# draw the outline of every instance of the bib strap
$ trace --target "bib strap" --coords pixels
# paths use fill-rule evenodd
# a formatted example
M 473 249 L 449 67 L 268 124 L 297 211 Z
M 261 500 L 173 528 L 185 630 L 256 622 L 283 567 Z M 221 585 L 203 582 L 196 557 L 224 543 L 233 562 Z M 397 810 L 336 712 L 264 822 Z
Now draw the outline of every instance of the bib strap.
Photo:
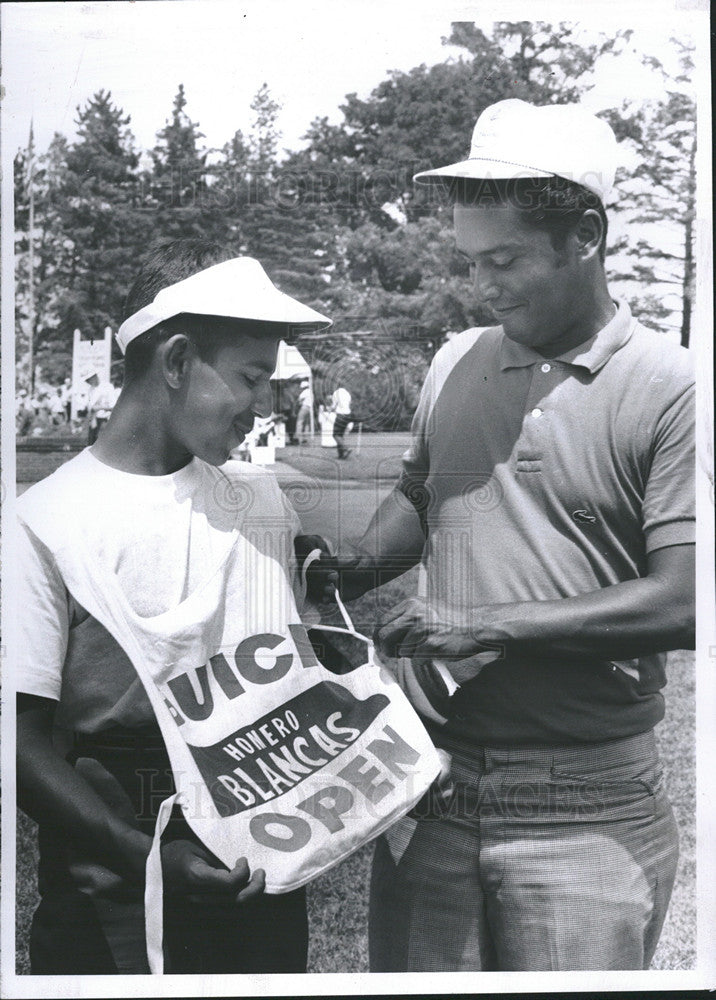
M 169 821 L 173 807 L 179 800 L 181 793 L 176 792 L 161 803 L 158 812 L 153 840 L 146 862 L 146 875 L 144 901 L 146 945 L 149 968 L 152 975 L 162 975 L 164 970 L 163 937 L 163 881 L 161 861 L 161 837 Z
M 307 588 L 307 571 L 312 563 L 320 559 L 323 553 L 321 549 L 315 547 L 307 556 L 303 564 L 301 575 L 302 595 L 305 599 Z M 342 616 L 347 629 L 351 632 L 356 632 L 353 623 L 341 598 L 337 588 L 335 588 L 334 593 L 335 599 Z

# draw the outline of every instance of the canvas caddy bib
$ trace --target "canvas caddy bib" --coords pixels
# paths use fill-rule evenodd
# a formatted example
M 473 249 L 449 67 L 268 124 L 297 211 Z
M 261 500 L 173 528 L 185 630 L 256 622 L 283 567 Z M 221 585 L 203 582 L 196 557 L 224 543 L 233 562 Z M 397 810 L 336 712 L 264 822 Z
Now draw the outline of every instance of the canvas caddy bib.
M 114 572 L 102 563 L 102 539 L 93 536 L 90 520 L 75 509 L 49 544 L 66 585 L 75 599 L 110 632 L 127 654 L 142 681 L 157 718 L 172 766 L 177 793 L 160 805 L 155 841 L 148 859 L 145 904 L 148 956 L 152 972 L 162 972 L 162 922 L 160 836 L 177 801 L 187 822 L 208 849 L 230 868 L 244 855 L 252 869 L 265 868 L 267 893 L 283 893 L 305 884 L 384 831 L 416 803 L 439 773 L 440 760 L 422 724 L 392 676 L 374 661 L 372 644 L 349 627 L 343 634 L 362 650 L 361 665 L 345 674 L 334 674 L 322 665 L 299 618 L 293 592 L 279 550 L 286 538 L 264 518 L 257 530 L 243 525 L 227 535 L 226 547 L 206 580 L 178 605 L 152 618 L 135 615 Z M 332 629 L 317 636 L 328 653 Z

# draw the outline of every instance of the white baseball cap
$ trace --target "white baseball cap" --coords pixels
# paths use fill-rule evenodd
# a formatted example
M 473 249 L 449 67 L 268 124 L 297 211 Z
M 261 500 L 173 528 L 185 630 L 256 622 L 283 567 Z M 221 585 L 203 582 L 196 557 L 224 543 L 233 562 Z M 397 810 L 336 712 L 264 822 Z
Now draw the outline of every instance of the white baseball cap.
M 474 128 L 469 158 L 447 166 L 418 173 L 414 177 L 415 182 L 420 183 L 457 178 L 495 179 L 560 176 L 583 186 L 597 195 L 604 204 L 612 188 L 619 157 L 618 147 L 614 133 L 608 124 L 578 105 L 557 105 L 535 106 L 518 99 L 507 99 L 487 107 L 479 117 Z
M 122 323 L 115 337 L 123 353 L 131 341 L 157 324 L 182 313 L 239 319 L 278 324 L 301 331 L 322 329 L 331 325 L 331 320 L 276 288 L 258 261 L 249 257 L 238 257 L 211 266 L 181 281 L 162 289 L 151 303 L 132 315 Z

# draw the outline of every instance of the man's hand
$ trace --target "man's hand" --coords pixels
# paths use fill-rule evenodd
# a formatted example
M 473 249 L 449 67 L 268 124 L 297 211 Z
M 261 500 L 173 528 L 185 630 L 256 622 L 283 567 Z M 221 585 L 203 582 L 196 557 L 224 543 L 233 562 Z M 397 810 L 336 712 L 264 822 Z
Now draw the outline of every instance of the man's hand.
M 175 840 L 162 845 L 161 852 L 163 874 L 167 892 L 184 895 L 218 893 L 234 897 L 237 903 L 242 903 L 263 893 L 265 886 L 265 872 L 258 868 L 251 875 L 246 858 L 238 859 L 233 869 L 229 870 L 224 867 L 217 867 L 216 859 L 199 845 L 187 840 Z
M 321 556 L 310 565 L 306 573 L 307 599 L 314 604 L 321 604 L 335 601 L 335 593 L 339 580 L 336 561 L 332 555 L 329 545 L 323 537 L 316 535 L 297 535 L 294 540 L 294 546 L 299 574 L 301 574 L 306 559 L 311 552 L 317 549 L 321 550 Z
M 505 652 L 498 634 L 490 635 L 491 630 L 485 621 L 476 621 L 468 626 L 456 624 L 454 612 L 449 611 L 445 605 L 435 601 L 427 602 L 423 598 L 411 597 L 396 606 L 390 618 L 376 627 L 373 640 L 381 652 L 394 657 L 413 657 L 420 656 L 449 661 L 450 670 L 458 684 L 469 677 L 459 678 L 455 672 L 453 662 L 488 653 L 492 658 Z M 466 664 L 468 676 L 474 676 L 479 670 L 478 664 L 484 661 L 476 661 L 473 667 Z
M 377 627 L 374 637 L 377 647 L 393 657 L 422 655 L 451 663 L 489 650 L 523 656 L 566 655 L 614 660 L 635 658 L 675 649 L 694 648 L 694 544 L 679 544 L 658 549 L 647 555 L 647 575 L 573 597 L 484 605 L 461 609 L 459 622 L 454 611 L 437 600 L 411 598 L 396 607 L 390 619 Z

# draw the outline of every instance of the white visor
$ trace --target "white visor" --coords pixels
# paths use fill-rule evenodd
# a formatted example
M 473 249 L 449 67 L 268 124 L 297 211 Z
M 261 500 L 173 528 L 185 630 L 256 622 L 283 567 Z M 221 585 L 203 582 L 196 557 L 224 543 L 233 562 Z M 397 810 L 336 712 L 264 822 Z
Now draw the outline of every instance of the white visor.
M 329 327 L 331 320 L 277 289 L 257 260 L 249 257 L 238 257 L 212 266 L 160 291 L 152 302 L 132 315 L 122 323 L 116 335 L 117 341 L 123 353 L 130 342 L 141 334 L 158 324 L 180 314 L 186 313 L 277 324 L 286 327 L 289 334 L 293 329 L 297 333 Z

